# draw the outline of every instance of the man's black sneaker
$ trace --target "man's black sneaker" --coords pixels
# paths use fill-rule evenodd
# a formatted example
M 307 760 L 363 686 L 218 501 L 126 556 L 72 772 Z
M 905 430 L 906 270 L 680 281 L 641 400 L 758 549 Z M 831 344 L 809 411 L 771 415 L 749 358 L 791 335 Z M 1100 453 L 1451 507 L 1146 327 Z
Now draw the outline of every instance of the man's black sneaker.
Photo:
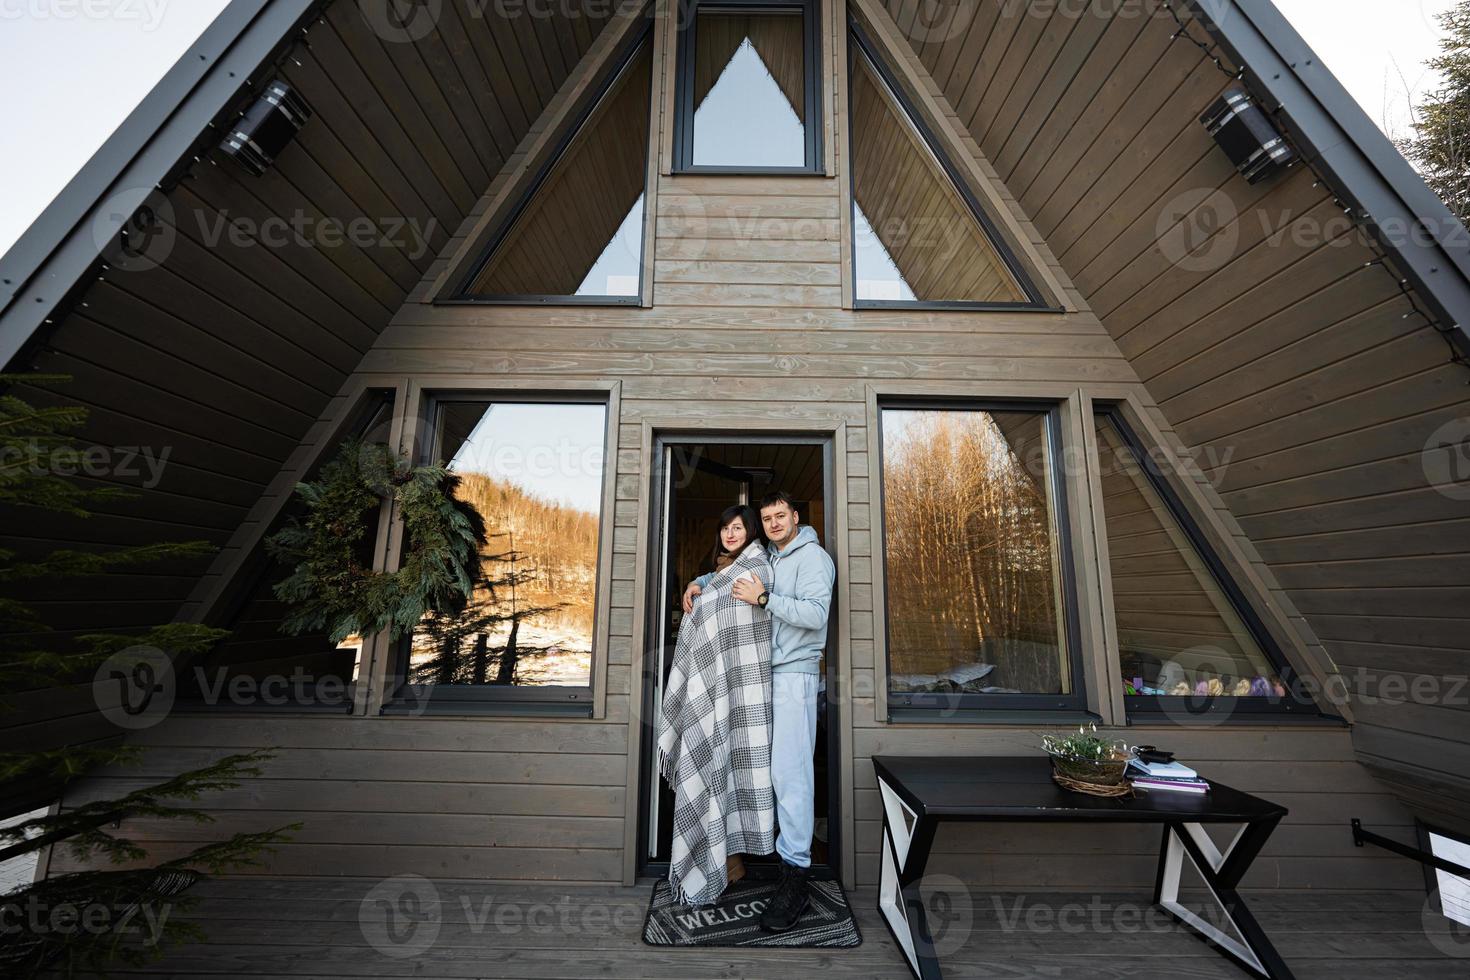
M 808 869 L 794 866 L 783 861 L 780 879 L 775 894 L 761 915 L 760 926 L 764 931 L 779 933 L 788 931 L 795 926 L 809 905 Z

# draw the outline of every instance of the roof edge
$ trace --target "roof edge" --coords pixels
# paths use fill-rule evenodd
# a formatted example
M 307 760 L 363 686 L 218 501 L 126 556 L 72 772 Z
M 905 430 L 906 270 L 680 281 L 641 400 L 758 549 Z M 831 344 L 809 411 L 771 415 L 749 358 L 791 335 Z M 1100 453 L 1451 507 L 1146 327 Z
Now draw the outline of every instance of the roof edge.
M 1247 66 L 1245 81 L 1267 100 L 1268 107 L 1279 106 L 1294 138 L 1368 227 L 1441 322 L 1440 327 L 1461 351 L 1470 353 L 1470 234 L 1318 57 L 1271 0 L 1188 0 L 1189 6 L 1235 64 Z
M 167 72 L 0 259 L 0 365 L 9 365 L 65 297 L 73 292 L 138 205 L 169 176 L 215 118 L 255 79 L 256 71 L 316 4 L 316 0 L 232 0 Z

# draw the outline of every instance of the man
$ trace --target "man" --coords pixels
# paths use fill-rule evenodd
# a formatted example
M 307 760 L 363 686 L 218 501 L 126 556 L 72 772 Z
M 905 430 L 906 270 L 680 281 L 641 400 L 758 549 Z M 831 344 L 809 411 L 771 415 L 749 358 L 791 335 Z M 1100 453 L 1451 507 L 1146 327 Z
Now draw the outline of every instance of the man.
M 789 494 L 776 491 L 761 501 L 760 516 L 768 542 L 774 579 L 768 586 L 758 579 L 737 581 L 731 592 L 736 599 L 768 609 L 772 619 L 772 695 L 773 699 L 772 774 L 779 829 L 776 849 L 783 863 L 778 889 L 761 916 L 762 929 L 782 933 L 794 927 L 809 904 L 808 878 L 814 821 L 814 757 L 818 682 L 836 570 L 812 527 L 804 526 Z M 697 582 L 685 590 L 684 603 L 687 610 L 701 590 Z

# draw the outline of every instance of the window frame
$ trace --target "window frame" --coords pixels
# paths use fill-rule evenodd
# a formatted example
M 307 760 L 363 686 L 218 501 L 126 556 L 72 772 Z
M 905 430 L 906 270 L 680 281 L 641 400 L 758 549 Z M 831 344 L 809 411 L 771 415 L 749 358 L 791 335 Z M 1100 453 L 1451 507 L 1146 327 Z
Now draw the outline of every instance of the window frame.
M 397 641 L 388 644 L 379 715 L 459 714 L 516 714 L 590 718 L 600 717 L 600 667 L 604 667 L 609 641 L 604 608 L 612 581 L 602 573 L 611 548 L 608 491 L 615 474 L 617 395 L 610 388 L 480 388 L 448 387 L 419 391 L 421 431 L 413 455 L 419 465 L 438 461 L 441 414 L 445 403 L 595 405 L 604 408 L 603 460 L 593 598 L 594 619 L 587 685 L 409 685 L 405 675 L 413 632 L 411 628 Z M 401 561 L 401 547 L 393 568 Z
M 1060 313 L 1064 311 L 1048 302 L 1007 238 L 978 199 L 970 182 L 952 160 L 942 141 L 919 111 L 896 75 L 866 33 L 855 15 L 849 12 L 848 29 L 846 160 L 849 212 L 849 272 L 853 285 L 852 301 L 854 310 L 897 310 L 1027 312 Z M 968 300 L 894 300 L 862 299 L 857 296 L 857 250 L 855 246 L 857 202 L 853 142 L 857 137 L 854 120 L 852 79 L 859 68 L 859 59 L 865 59 L 939 165 L 941 170 L 960 196 L 973 219 L 977 221 L 1008 271 L 1028 298 L 1024 301 L 991 302 Z
M 1284 698 L 1208 696 L 1202 708 L 1197 703 L 1199 695 L 1121 695 L 1126 724 L 1189 723 L 1183 719 L 1195 715 L 1202 724 L 1286 718 L 1324 719 L 1325 715 L 1312 698 L 1304 693 L 1299 676 L 1280 646 L 1173 486 L 1170 476 L 1163 471 L 1124 414 L 1122 402 L 1097 400 L 1092 405 L 1091 423 L 1095 429 L 1098 418 L 1106 418 L 1114 427 L 1124 448 L 1157 495 L 1257 645 L 1288 692 Z M 1099 498 L 1096 502 L 1098 539 L 1106 543 L 1108 518 L 1105 503 Z M 1099 563 L 1099 574 L 1106 577 L 1113 608 L 1109 610 L 1116 622 L 1116 598 L 1112 596 L 1111 554 L 1108 561 Z M 1114 634 L 1110 668 L 1122 679 L 1121 649 Z M 1102 459 L 1093 461 L 1100 468 Z
M 690 0 L 687 6 L 681 5 L 682 20 L 678 23 L 675 50 L 676 65 L 670 173 L 742 176 L 804 175 L 827 176 L 823 142 L 825 119 L 820 67 L 822 63 L 822 4 L 816 0 L 707 0 Z M 702 8 L 716 12 L 763 13 L 797 11 L 803 20 L 804 80 L 804 107 L 807 115 L 804 130 L 805 164 L 800 167 L 726 165 L 695 165 L 693 160 L 694 118 L 695 108 L 692 104 L 698 17 Z
M 652 20 L 648 20 L 627 42 L 597 87 L 597 95 L 585 104 L 543 158 L 533 175 L 515 196 L 480 248 L 475 250 L 473 259 L 464 263 L 449 295 L 435 299 L 435 305 L 452 306 L 642 306 L 648 283 L 649 269 L 647 241 L 650 224 L 648 163 L 657 150 L 651 145 L 653 131 L 651 110 L 646 114 L 642 137 L 645 148 L 644 209 L 639 236 L 639 282 L 637 292 L 628 295 L 494 294 L 481 295 L 470 292 L 475 280 L 491 261 L 578 136 L 582 133 L 608 95 L 632 67 L 645 44 L 653 48 Z M 658 77 L 651 62 L 650 88 L 657 99 Z
M 942 396 L 879 396 L 877 400 L 877 509 L 875 528 L 883 586 L 883 635 L 876 640 L 882 644 L 883 668 L 883 697 L 888 720 L 1005 722 L 1019 715 L 1041 722 L 1091 717 L 1082 634 L 1083 625 L 1078 590 L 1074 528 L 1068 494 L 1062 412 L 1065 403 L 1056 399 L 972 398 Z M 1046 437 L 1051 519 L 1057 567 L 1054 571 L 1060 605 L 1060 647 L 1066 656 L 1071 689 L 1067 694 L 1009 694 L 896 692 L 891 689 L 892 668 L 889 636 L 892 620 L 891 581 L 887 543 L 884 411 L 889 410 L 931 410 L 1041 413 Z

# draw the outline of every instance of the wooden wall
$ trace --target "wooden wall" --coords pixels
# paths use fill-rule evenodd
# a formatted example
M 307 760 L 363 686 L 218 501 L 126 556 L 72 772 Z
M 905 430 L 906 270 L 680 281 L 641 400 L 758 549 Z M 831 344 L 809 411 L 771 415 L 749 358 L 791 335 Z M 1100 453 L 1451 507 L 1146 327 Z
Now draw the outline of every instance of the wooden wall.
M 54 549 L 200 540 L 222 547 L 231 541 L 398 308 L 587 49 L 604 23 L 602 12 L 573 21 L 485 16 L 485 4 L 445 3 L 437 30 L 415 43 L 387 42 L 374 32 L 354 2 L 333 3 L 280 71 L 316 113 L 264 177 L 254 178 L 217 153 L 192 168 L 193 176 L 167 195 L 162 221 L 174 236 L 172 246 L 146 253 L 159 264 L 141 271 L 110 270 L 82 296 L 83 305 L 56 325 L 30 362 L 8 366 L 71 375 L 71 384 L 41 391 L 21 384 L 15 393 L 41 404 L 82 404 L 91 414 L 80 441 L 112 450 L 112 460 L 128 461 L 116 447 L 144 447 L 167 460 L 156 486 L 122 472 L 81 479 L 89 487 L 126 486 L 134 496 L 98 504 L 87 521 L 29 512 L 5 514 L 0 546 L 30 556 Z M 126 570 L 73 583 L 47 583 L 26 591 L 62 640 L 76 633 L 133 629 L 170 622 L 211 562 L 206 558 Z M 8 738 L 48 744 L 106 737 L 113 730 L 94 709 L 90 684 L 75 689 L 22 695 L 18 712 L 0 714 Z M 366 218 L 374 230 L 361 245 L 341 241 L 342 230 Z
M 1402 294 L 1393 276 L 1348 226 L 1330 190 L 1301 168 L 1253 187 L 1238 176 L 1196 119 L 1229 80 L 1182 38 L 1162 5 L 1151 15 L 1134 3 L 1056 4 L 998 0 L 956 5 L 956 18 L 935 25 L 933 5 L 893 0 L 887 6 L 959 116 L 1065 267 L 1284 590 L 1278 597 L 1341 670 L 1356 693 L 1354 743 L 1359 758 L 1394 778 L 1427 818 L 1470 831 L 1470 696 L 1463 685 L 1470 647 L 1470 473 L 1449 482 L 1451 461 L 1441 427 L 1468 424 L 1470 373 L 1450 363 L 1448 347 Z
M 1073 309 L 1063 313 L 856 312 L 843 309 L 842 116 L 837 114 L 836 178 L 655 176 L 651 308 L 435 306 L 424 300 L 457 249 L 454 241 L 363 359 L 353 383 L 431 390 L 437 386 L 619 386 L 620 412 L 613 466 L 612 551 L 606 692 L 594 719 L 272 715 L 268 725 L 243 714 L 177 715 L 137 739 L 155 747 L 158 772 L 266 739 L 281 750 L 262 778 L 210 801 L 225 821 L 192 837 L 303 820 L 308 828 L 263 869 L 264 873 L 380 876 L 403 872 L 455 877 L 632 880 L 636 846 L 638 737 L 650 483 L 649 434 L 655 426 L 808 429 L 836 434 L 838 601 L 831 632 L 846 720 L 840 729 L 845 878 L 850 885 L 877 881 L 880 812 L 870 759 L 875 754 L 1036 754 L 1038 724 L 919 723 L 889 720 L 872 693 L 884 677 L 875 455 L 882 451 L 870 421 L 874 391 L 936 394 L 1132 398 L 1170 443 L 1181 437 L 1108 330 L 1061 281 Z M 1246 883 L 1259 888 L 1416 888 L 1417 867 L 1351 844 L 1348 815 L 1405 836 L 1410 816 L 1357 760 L 1347 728 L 1252 726 L 1128 728 L 1120 737 L 1172 746 L 1211 776 L 1286 803 L 1291 815 Z M 1158 841 L 1146 832 L 978 826 L 941 832 L 934 867 L 988 888 L 1149 888 Z M 1057 274 L 1052 253 L 1076 255 L 1082 238 L 1067 236 L 1072 211 L 1093 206 L 1084 172 L 1106 189 L 1112 141 L 1085 153 L 1067 141 L 1079 118 L 1031 133 L 1035 149 L 1023 154 L 996 140 L 1040 121 L 997 96 L 965 93 L 955 106 L 965 118 L 981 103 L 1002 122 L 970 132 L 1017 185 L 1017 228 L 1059 236 L 1037 254 Z M 1248 565 L 1253 555 L 1223 501 L 1198 487 Z M 970 42 L 962 50 L 986 56 L 1016 72 L 1031 61 Z M 136 828 L 164 842 L 160 854 L 184 848 L 177 828 Z M 1104 669 L 1091 671 L 1092 699 L 1112 718 Z M 1100 626 L 1083 637 L 1089 663 L 1104 661 Z M 84 785 L 83 795 L 113 790 L 124 776 L 117 774 Z M 1038 179 L 1072 198 L 1026 198 Z M 1147 92 L 1166 99 L 1177 88 L 1155 78 Z M 1123 303 L 1099 293 L 1110 316 Z M 658 61 L 663 86 L 671 85 L 668 62 Z M 1090 520 L 1085 507 L 1072 510 L 1081 528 Z M 1095 93 L 1107 77 L 1088 72 Z M 456 238 L 470 241 L 473 218 Z

